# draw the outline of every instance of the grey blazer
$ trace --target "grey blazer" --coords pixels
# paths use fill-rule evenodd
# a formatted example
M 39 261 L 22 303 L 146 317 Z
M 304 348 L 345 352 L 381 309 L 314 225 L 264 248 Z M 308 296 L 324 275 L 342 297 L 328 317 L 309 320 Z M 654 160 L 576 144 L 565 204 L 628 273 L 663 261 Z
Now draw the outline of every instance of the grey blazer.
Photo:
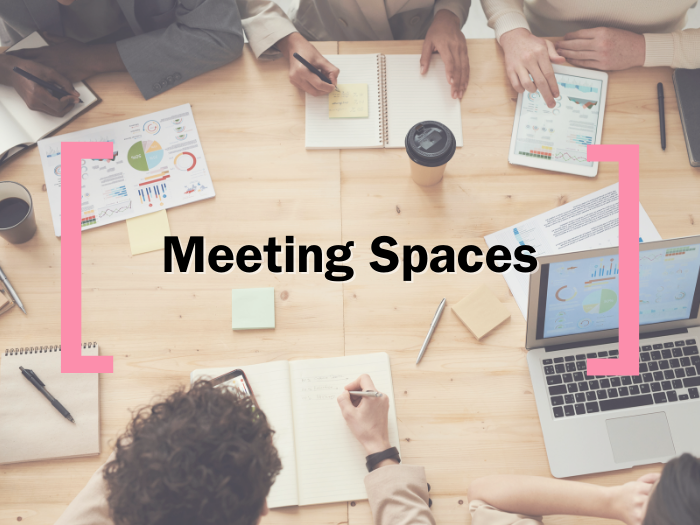
M 235 0 L 116 0 L 135 36 L 117 42 L 118 51 L 127 69 L 145 98 L 150 98 L 190 79 L 226 64 L 240 57 L 244 42 L 241 21 Z M 58 35 L 64 35 L 58 0 L 0 0 L 0 40 L 6 45 L 19 41 L 34 31 L 46 31 Z

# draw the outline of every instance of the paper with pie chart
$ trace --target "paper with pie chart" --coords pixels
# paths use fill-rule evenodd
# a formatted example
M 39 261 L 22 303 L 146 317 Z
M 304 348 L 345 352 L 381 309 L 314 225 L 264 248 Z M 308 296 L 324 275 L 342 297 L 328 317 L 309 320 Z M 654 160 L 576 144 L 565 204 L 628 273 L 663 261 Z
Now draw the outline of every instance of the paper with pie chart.
M 546 277 L 546 303 L 543 334 L 545 338 L 618 328 L 619 278 L 618 255 L 546 264 L 541 270 Z M 663 249 L 644 250 L 643 243 L 640 247 L 640 294 L 639 317 L 640 325 L 688 319 L 691 314 L 693 296 L 700 270 L 700 244 Z
M 39 147 L 56 235 L 60 237 L 60 185 L 61 175 L 60 142 L 65 141 L 107 141 L 113 143 L 115 156 L 112 160 L 83 160 L 81 168 L 82 186 L 81 213 L 81 225 L 84 230 L 216 196 L 190 105 L 186 104 L 140 117 L 40 141 Z

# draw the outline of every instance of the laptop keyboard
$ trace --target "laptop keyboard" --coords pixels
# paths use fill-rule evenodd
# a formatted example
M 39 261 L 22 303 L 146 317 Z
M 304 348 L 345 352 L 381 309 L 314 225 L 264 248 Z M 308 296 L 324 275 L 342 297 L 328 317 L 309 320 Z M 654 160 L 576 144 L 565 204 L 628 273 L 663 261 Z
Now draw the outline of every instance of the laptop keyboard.
M 641 346 L 640 351 L 640 376 L 588 376 L 586 368 L 588 358 L 616 358 L 619 354 L 618 350 L 594 352 L 542 359 L 542 363 L 554 418 L 561 418 L 628 408 L 700 399 L 700 356 L 695 339 L 690 339 Z

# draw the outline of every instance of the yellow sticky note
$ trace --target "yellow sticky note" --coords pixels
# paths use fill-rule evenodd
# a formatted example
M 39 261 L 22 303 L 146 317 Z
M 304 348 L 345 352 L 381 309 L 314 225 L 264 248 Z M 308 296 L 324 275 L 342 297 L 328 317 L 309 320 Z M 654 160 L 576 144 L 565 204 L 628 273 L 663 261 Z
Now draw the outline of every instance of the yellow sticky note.
M 329 118 L 368 118 L 369 114 L 368 88 L 367 84 L 340 84 L 338 87 L 339 91 L 334 91 L 329 94 Z
M 134 255 L 164 249 L 164 236 L 170 236 L 170 229 L 168 220 L 166 210 L 162 210 L 153 213 L 132 218 L 126 220 L 132 255 Z

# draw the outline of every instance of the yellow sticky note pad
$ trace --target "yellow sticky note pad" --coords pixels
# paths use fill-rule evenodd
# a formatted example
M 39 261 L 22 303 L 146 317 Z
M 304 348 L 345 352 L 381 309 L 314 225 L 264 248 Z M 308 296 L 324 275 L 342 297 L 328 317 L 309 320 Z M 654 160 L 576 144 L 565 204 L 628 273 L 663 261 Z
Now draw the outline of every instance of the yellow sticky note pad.
M 501 303 L 493 292 L 486 286 L 482 285 L 460 301 L 456 305 L 452 306 L 452 310 L 474 336 L 478 341 L 505 321 L 510 318 L 510 314 L 507 308 Z
M 170 229 L 166 210 L 162 210 L 153 213 L 132 218 L 126 220 L 132 255 L 164 249 L 164 236 L 170 236 Z
M 369 114 L 368 88 L 367 84 L 338 84 L 339 91 L 334 91 L 329 94 L 329 118 L 368 118 Z

